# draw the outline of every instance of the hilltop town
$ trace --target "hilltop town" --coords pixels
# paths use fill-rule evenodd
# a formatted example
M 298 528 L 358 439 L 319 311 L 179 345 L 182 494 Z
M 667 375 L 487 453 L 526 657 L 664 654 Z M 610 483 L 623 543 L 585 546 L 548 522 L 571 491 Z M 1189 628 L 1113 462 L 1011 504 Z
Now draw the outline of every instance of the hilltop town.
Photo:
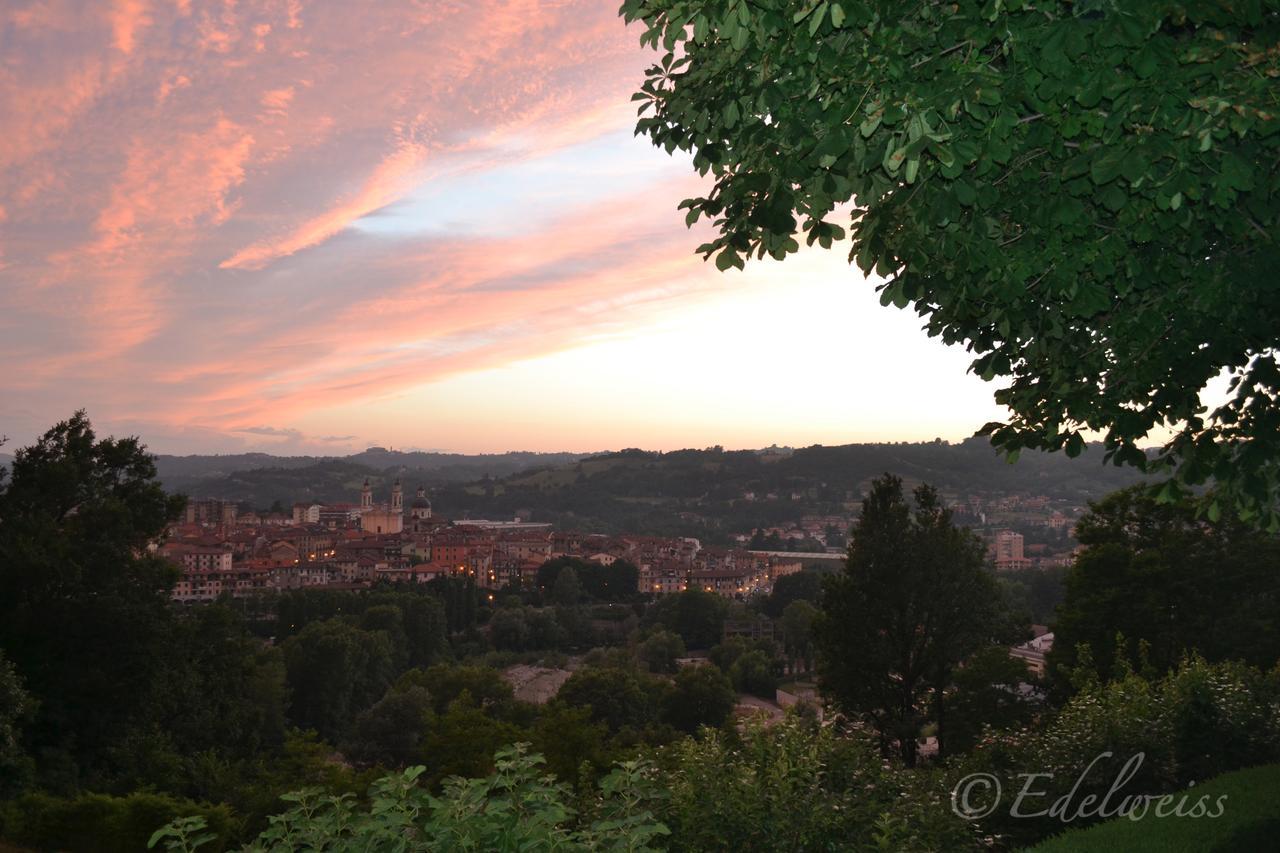
M 842 561 L 846 533 L 855 520 L 856 501 L 848 501 L 842 514 L 800 515 L 794 522 L 736 533 L 730 546 L 706 545 L 696 537 L 563 530 L 519 515 L 507 520 L 449 519 L 435 513 L 425 487 L 418 486 L 408 502 L 399 479 L 377 501 L 370 481 L 364 480 L 357 502 L 296 502 L 290 513 L 241 511 L 234 502 L 211 498 L 189 500 L 182 522 L 171 525 L 159 552 L 180 566 L 183 573 L 172 594 L 179 601 L 212 601 L 224 594 L 240 597 L 266 591 L 316 587 L 356 589 L 382 582 L 424 583 L 443 577 L 470 577 L 480 589 L 532 588 L 540 567 L 549 560 L 570 556 L 606 566 L 622 560 L 636 568 L 637 593 L 664 595 L 695 588 L 738 600 L 769 593 L 777 579 L 805 568 L 832 569 Z M 951 509 L 960 522 L 973 524 L 987 535 L 994 567 L 1003 571 L 1066 566 L 1072 555 L 1071 507 L 1058 508 L 1048 497 L 1013 495 L 990 501 L 979 497 L 951 498 Z M 800 500 L 800 494 L 747 493 L 742 501 Z

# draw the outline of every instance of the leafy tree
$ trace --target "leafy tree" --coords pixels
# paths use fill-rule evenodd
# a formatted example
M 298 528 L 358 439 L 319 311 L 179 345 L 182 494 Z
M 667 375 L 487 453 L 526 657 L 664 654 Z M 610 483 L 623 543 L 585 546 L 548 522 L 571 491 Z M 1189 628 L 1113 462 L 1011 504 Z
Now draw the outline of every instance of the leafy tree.
M 479 591 L 472 576 L 462 577 L 438 577 L 424 584 L 425 589 L 444 603 L 448 632 L 453 633 L 465 632 L 475 627 L 479 605 Z
M 917 487 L 912 508 L 904 497 L 901 479 L 887 474 L 873 482 L 853 532 L 845 571 L 830 578 L 825 588 L 817 636 L 820 679 L 823 691 L 845 711 L 865 718 L 878 730 L 884 750 L 895 748 L 907 766 L 914 766 L 919 729 L 933 716 L 943 729 L 941 693 L 950 683 L 956 665 L 995 639 L 1005 621 L 995 581 L 987 566 L 985 544 L 968 529 L 956 527 L 931 486 Z
M 771 700 L 776 696 L 777 680 L 772 660 L 762 650 L 754 649 L 738 657 L 730 668 L 729 677 L 737 690 Z
M 35 701 L 24 688 L 20 677 L 0 649 L 0 798 L 14 794 L 23 786 L 35 769 L 21 742 L 21 726 L 34 715 L 37 705 Z
M 690 151 L 696 169 L 715 178 L 707 195 L 684 201 L 688 222 L 711 218 L 718 233 L 698 250 L 724 271 L 751 255 L 784 258 L 805 240 L 828 248 L 846 232 L 833 218 L 851 209 L 851 261 L 883 278 L 881 302 L 917 310 L 931 335 L 970 347 L 975 374 L 1008 382 L 995 396 L 1012 418 L 983 428 L 1003 451 L 1036 448 L 1080 453 L 1085 429 L 1104 431 L 1109 459 L 1176 475 L 1162 494 L 1214 478 L 1220 486 L 1216 504 L 1237 504 L 1251 521 L 1280 529 L 1280 367 L 1276 359 L 1280 291 L 1270 285 L 1280 256 L 1280 173 L 1273 168 L 1280 150 L 1274 78 L 1280 71 L 1280 17 L 1272 3 L 1036 2 L 916 4 L 822 0 L 798 5 L 780 0 L 624 0 L 622 15 L 643 25 L 641 41 L 665 52 L 635 97 L 643 102 L 637 130 L 668 151 Z M 1230 398 L 1207 416 L 1198 395 L 1224 369 L 1234 373 Z M 1151 461 L 1137 445 L 1162 424 L 1176 433 Z
M 583 668 L 573 673 L 558 690 L 557 699 L 570 706 L 591 708 L 592 720 L 605 723 L 613 733 L 625 727 L 640 729 L 655 717 L 654 710 L 658 698 L 657 684 L 646 679 L 643 683 L 635 671 L 617 668 Z
M 732 713 L 737 699 L 732 682 L 718 667 L 703 665 L 683 667 L 676 675 L 673 688 L 664 701 L 663 720 L 680 731 L 694 733 L 702 726 L 717 728 L 724 725 Z
M 709 659 L 723 672 L 728 673 L 738 658 L 750 651 L 756 646 L 741 636 L 733 636 L 711 648 L 709 652 Z
M 762 607 L 765 614 L 773 618 L 780 618 L 789 604 L 798 600 L 816 602 L 820 599 L 822 591 L 822 575 L 816 571 L 805 570 L 778 578 Z
M 577 574 L 572 567 L 567 567 L 558 573 L 555 583 L 552 589 L 552 599 L 554 603 L 560 606 L 572 607 L 578 604 L 582 598 L 582 588 L 578 581 Z
M 210 805 L 152 792 L 136 791 L 123 796 L 115 796 L 99 793 L 84 793 L 65 798 L 39 793 L 27 794 L 11 802 L 0 805 L 0 820 L 5 840 L 29 849 L 69 851 L 91 851 L 95 853 L 133 853 L 143 850 L 158 825 L 180 817 L 198 817 L 202 825 L 210 827 L 210 841 L 217 835 L 229 835 L 236 821 L 227 805 Z M 224 848 L 216 843 L 206 849 L 211 853 Z
M 651 633 L 639 646 L 639 656 L 651 672 L 660 673 L 675 673 L 678 668 L 677 659 L 684 656 L 686 652 L 684 644 L 679 635 L 666 630 L 658 630 Z
M 391 768 L 403 767 L 422 758 L 422 747 L 424 735 L 430 726 L 433 715 L 432 699 L 424 688 L 415 686 L 400 690 L 392 688 L 375 704 L 358 715 L 344 747 L 344 753 L 355 761 L 365 765 L 379 765 Z
M 1139 489 L 1119 491 L 1094 504 L 1075 526 L 1082 549 L 1067 575 L 1065 601 L 1058 611 L 1049 668 L 1061 690 L 1066 672 L 1081 665 L 1080 647 L 1089 645 L 1089 664 L 1103 682 L 1118 674 L 1124 666 L 1150 665 L 1159 673 L 1173 668 L 1187 652 L 1194 649 L 1212 661 L 1235 659 L 1266 667 L 1280 660 L 1280 537 L 1261 533 L 1228 511 L 1214 521 L 1200 520 L 1191 501 L 1163 504 Z M 1117 632 L 1133 643 L 1127 650 L 1116 647 Z
M 608 727 L 603 723 L 592 721 L 592 708 L 570 705 L 554 699 L 543 707 L 530 731 L 530 737 L 533 749 L 546 757 L 547 769 L 560 779 L 567 781 L 577 780 L 584 763 L 594 772 L 605 770 L 612 762 L 611 751 L 608 746 Z
M 728 607 L 727 602 L 715 594 L 691 588 L 681 593 L 664 596 L 646 612 L 646 620 L 660 624 L 681 636 L 688 649 L 705 649 L 715 645 L 722 638 Z
M 154 696 L 153 713 L 177 752 L 184 756 L 209 751 L 227 759 L 250 759 L 278 749 L 285 739 L 287 698 L 286 669 L 280 648 L 268 647 L 250 633 L 243 620 L 225 603 L 221 602 L 196 608 L 175 624 L 164 646 L 154 652 L 163 663 L 165 675 Z
M 494 770 L 493 756 L 496 751 L 519 741 L 528 741 L 528 733 L 522 728 L 498 717 L 479 706 L 466 690 L 448 706 L 443 714 L 436 717 L 427 731 L 423 746 L 424 757 L 428 760 L 432 779 L 439 780 L 452 776 L 479 777 L 489 774 Z
M 796 600 L 787 605 L 782 615 L 782 622 L 785 647 L 789 658 L 793 661 L 799 661 L 803 672 L 812 668 L 814 643 L 814 627 L 820 615 L 819 609 L 806 600 Z
M 976 653 L 955 672 L 952 696 L 948 697 L 947 726 L 942 734 L 948 739 L 943 746 L 945 753 L 952 754 L 969 751 L 980 741 L 985 726 L 997 731 L 1013 730 L 1030 723 L 1040 705 L 1034 698 L 1020 694 L 1019 685 L 1035 683 L 1025 662 L 1011 656 L 1006 647 L 994 646 Z
M 376 590 L 363 594 L 362 605 L 366 615 L 373 608 L 383 606 L 393 606 L 401 612 L 399 622 L 408 656 L 408 666 L 425 666 L 435 662 L 449 651 L 447 636 L 447 617 L 444 604 L 434 596 L 416 591 L 405 591 Z
M 178 573 L 172 565 L 147 551 L 182 510 L 183 499 L 166 495 L 157 481 L 154 464 L 136 438 L 98 440 L 84 411 L 52 427 L 33 446 L 17 450 L 8 479 L 0 479 L 0 643 L 31 694 L 39 699 L 39 709 L 28 730 L 27 743 L 46 785 L 67 789 L 101 775 L 116 775 L 107 751 L 132 733 L 150 725 L 151 699 L 163 679 L 161 650 L 172 624 L 167 598 Z
M 531 647 L 531 632 L 522 608 L 499 608 L 491 618 L 488 624 L 489 638 L 495 649 L 502 651 L 521 651 Z
M 513 689 L 498 670 L 485 666 L 438 664 L 423 670 L 412 670 L 397 680 L 396 689 L 401 690 L 416 686 L 424 688 L 431 696 L 435 713 L 444 714 L 449 706 L 465 692 L 470 696 L 473 702 L 483 707 L 508 703 L 513 700 Z
M 367 632 L 336 619 L 310 624 L 297 635 L 288 639 L 282 646 L 291 690 L 290 718 L 297 725 L 316 729 L 321 735 L 331 739 L 340 737 L 357 714 L 372 705 L 384 694 L 394 675 L 392 645 L 384 631 Z
M 1006 596 L 1014 607 L 1025 613 L 1031 623 L 1046 625 L 1056 622 L 1056 611 L 1065 598 L 1065 581 L 1068 571 L 1067 566 L 1052 566 L 1041 568 L 1030 568 L 1016 573 L 1004 573 L 998 576 L 998 580 Z

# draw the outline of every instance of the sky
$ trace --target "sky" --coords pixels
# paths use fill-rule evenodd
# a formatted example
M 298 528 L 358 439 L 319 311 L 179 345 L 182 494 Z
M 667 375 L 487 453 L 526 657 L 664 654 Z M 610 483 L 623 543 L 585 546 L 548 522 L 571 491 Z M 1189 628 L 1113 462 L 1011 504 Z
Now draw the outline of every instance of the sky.
M 251 0 L 5 0 L 0 7 L 0 424 L 9 452 L 82 407 L 102 434 L 137 434 L 157 453 L 349 453 L 371 445 L 469 452 L 746 447 L 964 438 L 1002 414 L 963 351 L 926 338 L 913 312 L 880 307 L 875 289 L 837 246 L 721 274 L 693 252 L 708 232 L 686 229 L 678 203 L 705 187 L 683 155 L 670 156 L 634 136 L 634 93 L 655 56 L 616 15 L 617 0 L 412 0 L 372 3 Z

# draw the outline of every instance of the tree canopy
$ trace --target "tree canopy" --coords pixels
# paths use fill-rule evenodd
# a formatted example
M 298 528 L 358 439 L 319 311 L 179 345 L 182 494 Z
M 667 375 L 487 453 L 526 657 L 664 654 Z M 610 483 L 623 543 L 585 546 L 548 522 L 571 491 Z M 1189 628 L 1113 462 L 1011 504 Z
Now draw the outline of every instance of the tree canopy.
M 1259 532 L 1228 513 L 1212 524 L 1198 520 L 1189 501 L 1160 505 L 1139 490 L 1127 488 L 1093 504 L 1077 524 L 1077 536 L 1083 548 L 1067 573 L 1065 599 L 1054 622 L 1055 642 L 1048 662 L 1060 688 L 1072 670 L 1087 665 L 1101 681 L 1121 675 L 1127 667 L 1149 668 L 1160 674 L 1173 668 L 1192 650 L 1211 661 L 1238 660 L 1267 669 L 1280 660 L 1280 537 Z M 1123 635 L 1126 647 L 1118 646 L 1117 634 Z
M 909 767 L 915 763 L 917 738 L 923 725 L 932 718 L 942 728 L 943 695 L 957 666 L 970 655 L 995 642 L 1012 640 L 1014 631 L 992 573 L 988 570 L 984 542 L 968 529 L 956 527 L 932 488 L 922 485 L 914 491 L 914 506 L 904 497 L 901 479 L 887 475 L 874 481 L 853 530 L 846 570 L 826 581 L 817 631 L 818 665 L 823 692 L 847 712 L 865 717 L 879 733 L 884 750 L 896 749 Z
M 1256 524 L 1280 529 L 1280 369 L 1274 352 L 1280 323 L 1279 248 L 1280 3 L 1252 0 L 1232 4 L 1071 0 L 899 4 L 881 0 L 624 0 L 621 15 L 643 25 L 641 41 L 664 53 L 641 87 L 638 131 L 661 148 L 691 152 L 696 170 L 715 179 L 706 195 L 684 201 L 688 223 L 710 219 L 717 233 L 698 250 L 725 270 L 766 254 L 781 260 L 805 242 L 830 247 L 851 224 L 851 261 L 882 278 L 881 303 L 915 307 L 929 334 L 970 348 L 974 373 L 1005 382 L 994 398 L 1010 409 L 1010 419 L 983 428 L 1011 456 L 1024 447 L 1080 453 L 1086 429 L 1104 433 L 1109 460 L 1170 474 L 1163 496 L 1214 478 L 1220 489 L 1204 510 L 1215 517 L 1224 498 Z M 1233 373 L 1228 401 L 1210 412 L 1199 393 L 1224 370 Z M 1149 457 L 1138 445 L 1162 425 L 1175 431 L 1160 453 Z

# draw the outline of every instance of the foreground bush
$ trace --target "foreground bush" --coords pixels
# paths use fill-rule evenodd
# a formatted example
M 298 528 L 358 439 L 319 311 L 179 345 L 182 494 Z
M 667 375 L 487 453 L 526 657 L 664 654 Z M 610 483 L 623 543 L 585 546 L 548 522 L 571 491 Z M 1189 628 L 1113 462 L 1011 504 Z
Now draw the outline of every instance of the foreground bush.
M 974 848 L 978 839 L 972 828 L 953 814 L 949 806 L 948 789 L 940 774 L 922 769 L 911 771 L 884 763 L 873 739 L 855 731 L 842 736 L 795 715 L 773 726 L 753 722 L 740 734 L 705 730 L 702 739 L 684 739 L 669 747 L 663 761 L 671 796 L 660 813 L 671 828 L 671 849 L 693 851 L 820 851 L 831 850 L 956 851 Z
M 1161 795 L 1239 768 L 1280 761 L 1280 671 L 1269 674 L 1239 663 L 1209 663 L 1196 655 L 1184 659 L 1174 671 L 1158 679 L 1147 679 L 1131 672 L 1107 684 L 1089 683 L 1053 717 L 1036 728 L 987 737 L 967 760 L 956 767 L 957 773 L 991 772 L 1000 778 L 1005 795 L 1015 794 L 1027 784 L 1026 773 L 1044 774 L 1033 781 L 1037 795 L 1023 806 L 1023 812 L 1046 810 L 1068 793 L 1072 811 L 1092 795 L 1113 810 L 1144 795 Z M 1011 819 L 1006 808 L 999 808 L 983 823 L 987 830 L 1012 840 L 1032 841 L 1063 830 L 1060 817 Z M 1073 825 L 1090 822 L 1090 814 L 1083 814 Z M 1119 778 L 1127 781 L 1106 799 Z
M 386 776 L 372 786 L 368 803 L 311 789 L 285 796 L 294 808 L 270 819 L 270 827 L 245 849 L 250 851 L 429 850 L 617 850 L 747 851 L 872 850 L 951 851 L 975 848 L 975 830 L 950 811 L 943 774 L 923 770 L 909 771 L 885 765 L 871 740 L 856 731 L 844 737 L 794 715 L 773 727 L 753 723 L 742 733 L 703 729 L 701 739 L 683 739 L 658 755 L 659 765 L 635 761 L 621 764 L 582 797 L 542 770 L 542 759 L 519 745 L 498 751 L 495 773 L 481 779 L 450 778 L 437 796 L 419 786 L 422 767 Z M 151 844 L 172 851 L 202 850 L 214 837 L 198 817 L 175 821 L 156 832 Z
M 269 827 L 245 851 L 335 851 L 362 850 L 432 851 L 441 850 L 567 850 L 647 851 L 669 831 L 650 810 L 659 797 L 649 765 L 638 762 L 624 763 L 603 779 L 591 799 L 576 803 L 568 786 L 541 772 L 542 758 L 526 752 L 523 744 L 499 750 L 495 758 L 496 772 L 481 779 L 448 779 L 438 797 L 417 785 L 422 766 L 384 777 L 372 786 L 369 804 L 359 806 L 350 795 L 333 796 L 312 788 L 284 796 L 295 807 L 270 819 Z M 154 833 L 148 846 L 187 853 L 217 840 L 201 818 L 174 820 Z
M 29 794 L 0 806 L 0 837 L 17 844 L 45 850 L 83 851 L 87 853 L 134 853 L 143 849 L 157 824 L 184 817 L 208 827 L 216 837 L 225 839 L 237 829 L 229 807 L 222 805 L 213 806 L 153 793 L 134 793 L 121 797 L 92 793 L 72 798 L 62 798 L 41 794 Z M 204 849 L 209 853 L 224 849 L 216 841 Z

